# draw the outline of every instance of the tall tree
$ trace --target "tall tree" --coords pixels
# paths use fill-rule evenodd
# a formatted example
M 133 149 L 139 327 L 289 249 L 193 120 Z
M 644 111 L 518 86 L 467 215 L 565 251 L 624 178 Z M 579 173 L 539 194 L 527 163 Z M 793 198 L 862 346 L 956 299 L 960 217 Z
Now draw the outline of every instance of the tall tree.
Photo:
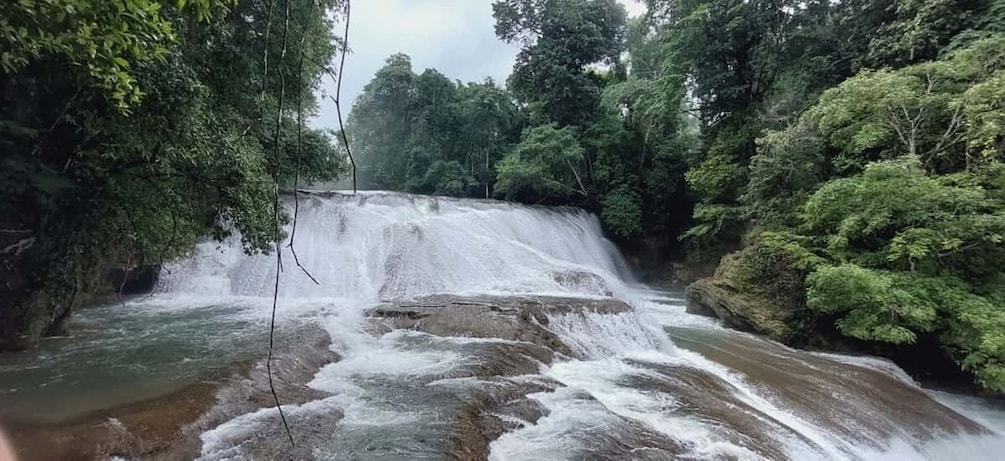
M 544 116 L 551 122 L 564 126 L 573 125 L 582 126 L 590 121 L 599 103 L 602 85 L 588 69 L 596 65 L 618 66 L 620 55 L 625 49 L 626 15 L 623 7 L 614 0 L 506 0 L 493 3 L 493 14 L 496 19 L 496 36 L 507 42 L 519 42 L 523 44 L 508 85 L 520 101 L 527 103 L 539 103 Z
M 374 188 L 404 190 L 410 167 L 410 153 L 406 150 L 414 119 L 412 112 L 416 97 L 416 76 L 412 69 L 410 56 L 402 54 L 395 54 L 387 59 L 385 64 L 365 87 L 352 109 L 347 128 L 353 142 L 357 147 L 360 175 L 364 182 Z
M 223 238 L 238 230 L 248 252 L 268 250 L 275 236 L 274 183 L 298 175 L 315 180 L 329 180 L 345 170 L 342 158 L 323 134 L 309 129 L 296 109 L 310 116 L 318 74 L 334 54 L 330 28 L 338 2 L 302 0 L 254 1 L 124 2 L 67 2 L 4 2 L 0 7 L 0 65 L 0 193 L 6 198 L 0 207 L 0 349 L 35 342 L 44 333 L 58 333 L 63 321 L 87 296 L 106 269 L 158 264 L 185 253 L 202 237 Z M 287 10 L 290 23 L 303 26 L 281 38 Z M 314 62 L 300 67 L 300 55 L 309 56 Z
M 521 114 L 509 94 L 499 87 L 491 79 L 483 83 L 475 83 L 459 88 L 461 97 L 460 112 L 464 125 L 460 136 L 462 149 L 466 152 L 465 162 L 469 173 L 477 179 L 479 190 L 486 199 L 492 196 L 491 186 L 495 179 L 494 166 L 511 147 L 513 141 L 522 128 Z
M 410 58 L 402 53 L 391 56 L 366 87 L 353 108 L 347 130 L 355 143 L 365 187 L 462 196 L 476 195 L 489 196 L 494 176 L 493 166 L 515 143 L 519 135 L 521 115 L 510 95 L 490 81 L 465 85 L 453 82 L 435 69 L 428 69 L 418 76 L 412 71 Z

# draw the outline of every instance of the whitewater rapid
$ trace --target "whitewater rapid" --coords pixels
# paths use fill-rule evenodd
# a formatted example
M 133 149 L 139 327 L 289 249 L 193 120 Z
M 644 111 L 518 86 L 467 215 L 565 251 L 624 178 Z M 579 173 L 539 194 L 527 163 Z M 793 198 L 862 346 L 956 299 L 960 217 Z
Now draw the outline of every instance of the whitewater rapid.
M 312 452 L 319 459 L 437 459 L 428 440 L 438 434 L 441 399 L 459 387 L 487 384 L 442 377 L 476 365 L 469 351 L 514 346 L 500 340 L 445 338 L 401 330 L 374 336 L 366 330 L 365 310 L 382 301 L 434 294 L 552 295 L 597 298 L 612 296 L 632 305 L 631 313 L 555 317 L 547 324 L 577 355 L 539 366 L 539 373 L 511 378 L 532 383 L 545 380 L 564 385 L 530 395 L 548 413 L 536 421 L 521 421 L 490 444 L 490 460 L 581 459 L 595 457 L 601 444 L 616 445 L 621 429 L 672 440 L 684 459 L 998 459 L 1005 448 L 1002 413 L 979 401 L 921 390 L 893 365 L 879 359 L 836 358 L 796 351 L 754 337 L 725 330 L 712 320 L 687 314 L 680 293 L 650 291 L 636 284 L 615 246 L 604 238 L 597 217 L 581 210 L 523 206 L 493 201 L 438 198 L 379 192 L 354 194 L 332 193 L 301 194 L 294 246 L 300 263 L 319 283 L 315 283 L 297 267 L 287 242 L 283 246 L 278 309 L 279 322 L 312 321 L 327 329 L 340 360 L 323 368 L 309 385 L 332 394 L 329 398 L 284 408 L 295 425 L 335 411 L 342 417 Z M 274 255 L 246 255 L 235 238 L 223 243 L 202 243 L 191 257 L 167 267 L 154 297 L 135 307 L 139 310 L 191 312 L 232 305 L 225 318 L 263 327 L 269 317 L 276 269 Z M 243 448 L 280 424 L 272 407 L 233 419 L 202 434 L 202 460 L 248 457 Z M 897 405 L 898 392 L 939 411 L 938 424 Z M 659 453 L 632 452 L 637 459 L 663 459 Z M 884 383 L 875 393 L 860 382 Z

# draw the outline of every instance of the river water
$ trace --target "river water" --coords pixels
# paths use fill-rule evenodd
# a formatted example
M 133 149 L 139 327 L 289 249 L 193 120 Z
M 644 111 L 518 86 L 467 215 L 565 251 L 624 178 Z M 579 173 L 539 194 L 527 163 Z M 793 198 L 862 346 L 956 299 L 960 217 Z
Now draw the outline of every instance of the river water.
M 650 290 L 635 283 L 615 247 L 603 237 L 596 217 L 579 210 L 521 206 L 491 201 L 449 199 L 374 192 L 351 195 L 336 193 L 302 195 L 294 243 L 300 263 L 319 281 L 316 285 L 298 267 L 289 248 L 283 251 L 277 320 L 280 327 L 307 322 L 319 324 L 332 336 L 332 347 L 343 359 L 322 368 L 309 385 L 332 396 L 286 409 L 294 430 L 313 433 L 310 456 L 319 459 L 442 459 L 438 442 L 449 429 L 448 408 L 462 395 L 505 384 L 531 390 L 525 398 L 541 411 L 538 419 L 504 415 L 509 428 L 489 443 L 488 457 L 493 460 L 590 459 L 860 459 L 869 460 L 1000 459 L 1005 450 L 1005 409 L 985 400 L 922 389 L 886 360 L 804 352 L 721 327 L 714 320 L 686 314 L 682 292 Z M 192 257 L 168 266 L 154 295 L 80 311 L 75 338 L 49 340 L 39 351 L 0 358 L 0 416 L 55 419 L 162 394 L 264 352 L 276 269 L 275 257 L 245 255 L 237 241 L 201 244 Z M 487 351 L 518 356 L 519 342 L 428 335 L 401 329 L 377 336 L 368 332 L 366 310 L 382 301 L 444 293 L 463 295 L 544 295 L 589 298 L 612 296 L 632 305 L 628 313 L 554 316 L 546 324 L 573 352 L 548 363 L 537 361 L 533 372 L 484 380 L 473 374 Z M 202 460 L 254 458 L 250 447 L 275 434 L 279 424 L 275 409 L 265 409 L 232 419 L 202 434 Z

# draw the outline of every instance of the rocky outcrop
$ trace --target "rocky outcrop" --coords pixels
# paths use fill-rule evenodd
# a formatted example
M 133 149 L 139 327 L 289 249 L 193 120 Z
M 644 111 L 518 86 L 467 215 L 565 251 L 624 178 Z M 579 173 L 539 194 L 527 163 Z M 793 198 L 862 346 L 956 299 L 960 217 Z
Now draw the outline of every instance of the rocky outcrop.
M 538 374 L 541 364 L 550 364 L 559 356 L 572 356 L 574 351 L 547 327 L 555 316 L 580 315 L 589 313 L 616 314 L 630 311 L 629 305 L 614 299 L 581 299 L 529 296 L 500 297 L 490 296 L 467 297 L 445 296 L 431 296 L 417 299 L 392 302 L 370 309 L 371 331 L 378 334 L 397 329 L 414 330 L 441 337 L 483 338 L 491 341 L 464 350 L 476 358 L 475 363 L 453 372 L 449 378 L 463 380 L 476 384 L 452 391 L 452 399 L 457 403 L 439 408 L 437 414 L 451 421 L 449 432 L 438 449 L 442 459 L 459 460 L 486 459 L 492 442 L 505 433 L 536 422 L 540 418 L 548 414 L 548 410 L 528 395 L 538 392 L 553 391 L 563 385 Z M 639 441 L 638 447 L 629 447 L 620 440 L 609 445 L 626 449 L 652 447 Z M 536 376 L 528 381 L 527 376 Z
M 780 341 L 785 341 L 793 333 L 785 321 L 785 317 L 781 312 L 770 305 L 770 301 L 754 295 L 745 294 L 728 284 L 714 278 L 706 278 L 697 281 L 688 286 L 686 291 L 687 303 L 687 312 L 697 314 L 717 317 L 730 327 L 745 331 L 763 334 Z
M 571 351 L 552 331 L 548 330 L 549 316 L 591 313 L 612 314 L 626 312 L 631 308 L 623 302 L 612 298 L 596 299 L 584 299 L 549 297 L 495 297 L 491 296 L 461 297 L 440 295 L 420 298 L 412 301 L 400 301 L 379 306 L 370 311 L 369 315 L 376 320 L 373 331 L 384 332 L 394 329 L 413 329 L 439 336 L 458 336 L 501 339 L 531 343 L 553 352 L 570 355 Z
M 784 309 L 770 299 L 740 288 L 735 277 L 739 256 L 734 253 L 723 258 L 713 277 L 699 279 L 686 288 L 687 312 L 695 314 L 711 316 L 719 318 L 729 327 L 765 335 L 782 342 L 786 342 L 796 333 L 790 325 L 791 312 Z
M 68 264 L 56 274 L 37 274 L 41 267 L 26 258 L 0 261 L 0 352 L 36 348 L 43 337 L 67 335 L 66 322 L 76 309 L 125 296 L 150 292 L 156 284 L 161 265 L 140 263 L 142 258 L 134 255 L 105 255 L 100 258 L 76 264 Z

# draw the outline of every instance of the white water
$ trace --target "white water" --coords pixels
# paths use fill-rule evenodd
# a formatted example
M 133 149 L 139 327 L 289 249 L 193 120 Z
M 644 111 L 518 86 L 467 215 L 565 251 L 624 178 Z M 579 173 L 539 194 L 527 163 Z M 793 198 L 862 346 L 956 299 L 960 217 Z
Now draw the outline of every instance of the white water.
M 472 340 L 396 331 L 376 338 L 364 332 L 364 310 L 382 300 L 439 293 L 472 294 L 538 294 L 592 297 L 611 295 L 631 303 L 635 311 L 626 314 L 555 317 L 548 325 L 582 358 L 541 365 L 540 374 L 567 386 L 531 396 L 551 412 L 533 424 L 527 422 L 491 443 L 491 460 L 580 459 L 590 454 L 595 438 L 627 420 L 682 446 L 688 459 L 763 459 L 745 434 L 688 410 L 695 405 L 683 396 L 629 384 L 626 380 L 640 378 L 667 379 L 652 366 L 697 370 L 721 383 L 771 435 L 776 449 L 790 459 L 998 459 L 1003 449 L 1001 413 L 979 402 L 939 394 L 935 398 L 989 427 L 991 434 L 926 436 L 908 433 L 862 396 L 861 417 L 888 430 L 889 435 L 871 433 L 866 424 L 846 423 L 859 431 L 856 437 L 829 427 L 791 407 L 778 393 L 698 353 L 676 347 L 667 333 L 667 327 L 695 329 L 727 336 L 712 320 L 685 314 L 681 298 L 635 287 L 615 247 L 603 237 L 596 217 L 573 209 L 556 210 L 495 202 L 420 197 L 385 193 L 367 193 L 356 196 L 302 196 L 295 245 L 301 263 L 320 282 L 316 285 L 297 268 L 290 250 L 284 250 L 279 292 L 279 322 L 302 317 L 320 322 L 333 337 L 333 347 L 344 359 L 323 368 L 310 385 L 333 394 L 331 398 L 286 408 L 293 423 L 327 412 L 340 411 L 345 417 L 313 455 L 331 459 L 436 458 L 424 441 L 425 427 L 439 424 L 434 390 L 458 384 L 447 378 L 474 364 L 464 352 Z M 223 304 L 240 304 L 243 308 L 233 315 L 263 324 L 268 317 L 276 268 L 274 256 L 246 256 L 235 242 L 201 245 L 193 257 L 171 267 L 149 309 L 190 311 Z M 242 448 L 277 423 L 275 409 L 266 409 L 234 419 L 202 435 L 204 460 L 250 456 Z

